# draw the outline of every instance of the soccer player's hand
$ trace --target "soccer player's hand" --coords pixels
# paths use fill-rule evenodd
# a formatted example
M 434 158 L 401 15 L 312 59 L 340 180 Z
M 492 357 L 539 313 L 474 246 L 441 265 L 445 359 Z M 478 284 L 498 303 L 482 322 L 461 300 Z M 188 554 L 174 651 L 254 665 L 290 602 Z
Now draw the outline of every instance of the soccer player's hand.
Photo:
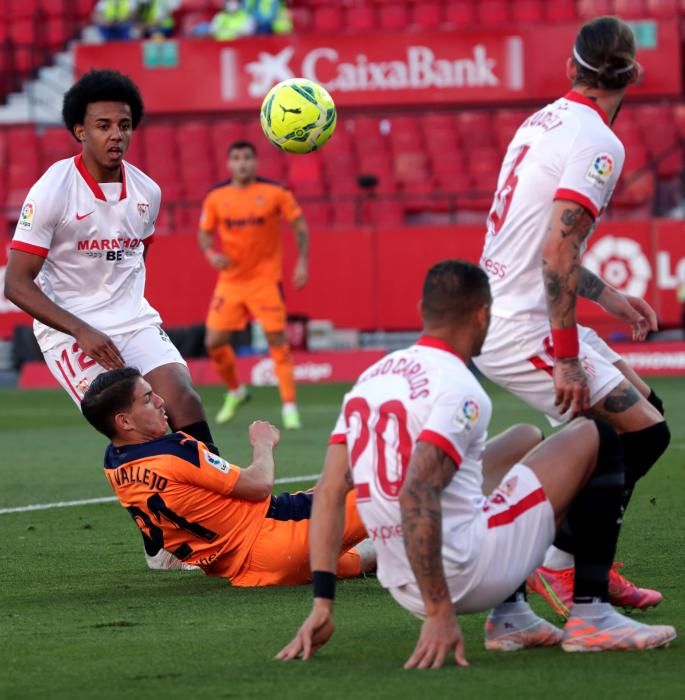
M 258 444 L 266 444 L 273 448 L 277 446 L 280 439 L 280 432 L 275 426 L 268 422 L 259 420 L 253 422 L 249 427 L 248 431 L 250 442 L 253 447 Z
M 419 639 L 414 651 L 403 667 L 407 669 L 418 668 L 418 669 L 441 668 L 449 652 L 454 651 L 455 662 L 459 666 L 465 667 L 469 665 L 464 653 L 464 639 L 456 617 L 453 612 L 449 611 L 427 617 L 423 623 Z
M 644 300 L 638 297 L 617 292 L 602 300 L 602 306 L 609 314 L 631 326 L 632 332 L 632 340 L 641 341 L 645 340 L 649 332 L 658 330 L 657 316 L 652 307 Z
M 306 258 L 298 257 L 293 272 L 293 284 L 296 289 L 301 289 L 307 284 L 308 278 L 308 263 Z
M 558 406 L 561 413 L 566 413 L 570 408 L 571 412 L 569 418 L 572 419 L 590 409 L 590 395 L 586 376 L 578 358 L 555 359 L 553 374 L 556 395 L 555 400 L 555 406 Z
M 213 250 L 207 253 L 207 258 L 209 262 L 214 268 L 218 270 L 222 270 L 228 268 L 230 264 L 230 259 L 224 254 L 215 250 Z
M 84 328 L 75 334 L 75 338 L 82 352 L 107 370 L 125 367 L 125 363 L 117 347 L 109 336 L 85 324 Z
M 331 637 L 335 630 L 332 614 L 332 606 L 330 601 L 319 599 L 315 599 L 314 605 L 309 616 L 301 626 L 293 640 L 288 644 L 276 655 L 275 659 L 286 661 L 301 658 L 305 661 L 315 654 Z

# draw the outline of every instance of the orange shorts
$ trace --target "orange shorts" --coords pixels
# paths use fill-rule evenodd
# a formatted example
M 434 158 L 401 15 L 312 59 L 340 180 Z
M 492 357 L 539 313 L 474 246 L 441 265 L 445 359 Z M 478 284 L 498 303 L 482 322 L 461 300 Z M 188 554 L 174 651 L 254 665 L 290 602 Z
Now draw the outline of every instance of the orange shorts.
M 214 291 L 205 325 L 212 330 L 234 331 L 243 330 L 252 316 L 260 324 L 265 332 L 276 332 L 284 330 L 286 326 L 286 311 L 280 282 L 260 279 L 245 281 L 227 281 L 220 278 Z
M 248 587 L 259 586 L 304 584 L 311 581 L 311 575 L 309 555 L 309 542 L 310 520 L 282 520 L 266 517 L 259 533 L 241 570 L 230 582 L 235 586 Z M 356 501 L 353 491 L 346 498 L 345 517 L 342 552 L 338 560 L 337 574 L 339 578 L 357 577 L 361 574 L 361 559 L 354 546 L 368 536 L 356 507 Z

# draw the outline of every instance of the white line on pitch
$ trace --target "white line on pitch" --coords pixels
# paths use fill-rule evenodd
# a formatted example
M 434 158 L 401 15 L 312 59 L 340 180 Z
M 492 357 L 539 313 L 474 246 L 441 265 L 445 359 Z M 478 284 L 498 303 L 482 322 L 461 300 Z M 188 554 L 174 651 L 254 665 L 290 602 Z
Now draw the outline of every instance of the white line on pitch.
M 0 515 L 53 509 L 105 503 L 117 501 L 117 497 L 101 497 L 95 498 L 40 504 L 36 504 L 18 507 L 0 509 Z M 319 474 L 279 478 L 274 481 L 276 485 L 280 484 L 312 481 L 319 478 Z

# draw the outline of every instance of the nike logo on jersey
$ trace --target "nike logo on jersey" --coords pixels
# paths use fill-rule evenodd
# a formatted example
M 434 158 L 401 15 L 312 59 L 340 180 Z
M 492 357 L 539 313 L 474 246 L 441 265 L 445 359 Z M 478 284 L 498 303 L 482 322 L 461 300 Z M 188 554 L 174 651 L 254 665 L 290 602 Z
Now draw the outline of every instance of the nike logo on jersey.
M 77 221 L 80 221 L 91 215 L 95 210 L 92 211 L 87 213 L 83 215 L 79 215 L 77 212 L 76 217 Z

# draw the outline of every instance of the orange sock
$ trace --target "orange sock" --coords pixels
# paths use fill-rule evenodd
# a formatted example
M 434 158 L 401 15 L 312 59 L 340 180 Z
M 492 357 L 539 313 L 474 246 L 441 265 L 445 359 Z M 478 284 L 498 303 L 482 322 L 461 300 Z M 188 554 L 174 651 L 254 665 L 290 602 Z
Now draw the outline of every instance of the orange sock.
M 270 347 L 270 353 L 274 363 L 274 369 L 278 382 L 281 399 L 283 403 L 295 402 L 296 398 L 296 393 L 294 375 L 294 367 L 289 346 L 286 344 L 280 346 Z
M 230 345 L 225 345 L 216 349 L 209 351 L 209 355 L 217 372 L 229 390 L 234 390 L 238 389 L 239 385 L 237 374 L 236 359 L 234 351 Z

